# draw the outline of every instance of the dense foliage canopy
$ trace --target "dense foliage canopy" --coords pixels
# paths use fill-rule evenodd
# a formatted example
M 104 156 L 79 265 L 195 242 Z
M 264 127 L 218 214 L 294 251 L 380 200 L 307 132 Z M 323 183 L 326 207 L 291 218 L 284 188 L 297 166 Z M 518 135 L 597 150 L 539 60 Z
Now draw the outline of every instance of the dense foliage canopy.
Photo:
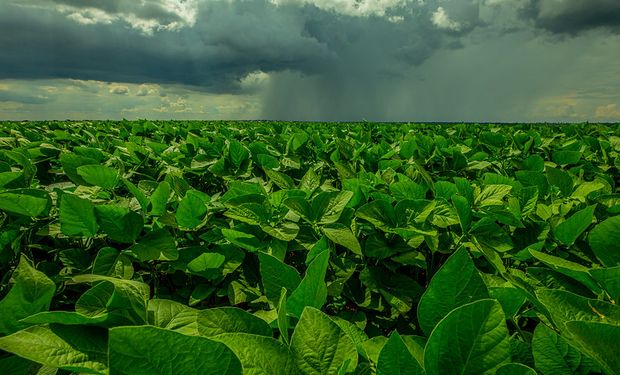
M 0 122 L 0 374 L 92 373 L 97 374 L 486 374 L 620 374 L 620 170 L 620 126 L 609 125 L 347 124 L 255 122 L 102 121 L 98 122 Z

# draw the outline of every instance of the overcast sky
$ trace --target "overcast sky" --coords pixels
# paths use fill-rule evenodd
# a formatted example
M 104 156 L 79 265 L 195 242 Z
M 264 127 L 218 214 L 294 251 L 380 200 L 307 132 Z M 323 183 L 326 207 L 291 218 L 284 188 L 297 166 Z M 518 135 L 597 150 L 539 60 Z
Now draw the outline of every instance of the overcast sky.
M 412 121 L 477 121 L 500 122 L 533 121 L 620 121 L 620 0 L 87 0 L 0 0 L 0 119 L 242 119 Z

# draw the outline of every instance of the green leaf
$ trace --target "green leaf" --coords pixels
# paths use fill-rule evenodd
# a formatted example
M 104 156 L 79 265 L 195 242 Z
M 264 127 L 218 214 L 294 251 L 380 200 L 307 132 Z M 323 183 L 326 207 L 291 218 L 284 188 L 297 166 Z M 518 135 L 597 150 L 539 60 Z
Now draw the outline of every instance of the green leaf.
M 197 324 L 198 333 L 202 336 L 209 337 L 227 333 L 244 333 L 271 337 L 273 333 L 272 329 L 264 320 L 238 308 L 232 307 L 223 307 L 219 308 L 214 308 L 198 311 Z
M 134 272 L 132 263 L 128 256 L 123 254 L 117 249 L 109 247 L 104 247 L 99 250 L 93 264 L 92 273 L 107 276 L 117 276 L 126 279 L 130 279 Z
M 217 269 L 222 266 L 225 262 L 226 258 L 224 255 L 217 253 L 203 253 L 191 261 L 187 264 L 187 268 L 191 271 L 197 273 L 209 270 Z
M 178 258 L 178 252 L 174 237 L 172 237 L 168 231 L 164 229 L 160 229 L 148 233 L 138 241 L 138 243 L 130 247 L 130 251 L 138 257 L 141 261 L 156 260 L 174 260 Z
M 390 186 L 390 191 L 394 197 L 398 200 L 409 199 L 424 199 L 426 196 L 427 187 L 416 183 L 412 181 L 405 180 L 393 183 Z
M 158 186 L 153 193 L 150 198 L 150 214 L 154 216 L 161 216 L 166 212 L 166 208 L 168 200 L 170 196 L 171 190 L 170 185 L 165 181 L 161 181 Z
M 555 163 L 561 165 L 574 164 L 578 163 L 582 156 L 581 152 L 575 151 L 557 151 L 553 153 L 552 158 Z
M 41 364 L 47 366 L 78 372 L 93 374 L 107 374 L 107 352 L 106 331 L 97 327 L 77 326 L 50 325 L 48 326 L 34 326 L 0 338 L 0 349 Z
M 272 182 L 281 189 L 291 189 L 295 187 L 293 179 L 287 175 L 283 173 L 269 169 L 264 169 L 265 173 L 271 182 Z
M 490 185 L 486 185 L 478 195 L 476 196 L 474 204 L 478 207 L 482 207 L 500 205 L 504 205 L 504 197 L 510 193 L 513 187 L 509 185 L 497 184 L 492 184 Z
M 558 225 L 554 231 L 555 237 L 562 243 L 568 246 L 573 245 L 579 236 L 589 227 L 592 222 L 594 211 L 597 205 L 593 205 L 585 208 L 572 215 L 572 216 Z
M 152 325 L 181 333 L 186 335 L 195 336 L 199 336 L 197 319 L 199 310 L 194 309 L 178 302 L 162 299 L 152 299 L 148 301 L 148 323 Z
M 188 229 L 193 229 L 199 226 L 202 222 L 207 212 L 207 203 L 209 198 L 204 193 L 194 190 L 188 190 L 182 200 L 180 201 L 176 211 L 176 220 L 179 226 Z
M 593 368 L 593 364 L 591 360 L 580 353 L 579 350 L 568 344 L 568 342 L 542 323 L 539 323 L 534 331 L 532 342 L 532 347 L 536 368 L 544 375 L 556 375 L 588 374 Z
M 424 358 L 426 373 L 430 375 L 458 374 L 463 375 L 493 374 L 496 369 L 510 360 L 510 346 L 508 332 L 505 321 L 505 317 L 500 305 L 496 300 L 484 299 L 457 308 L 450 312 L 436 327 L 431 334 L 426 345 Z
M 143 375 L 162 374 L 217 374 L 236 375 L 241 373 L 241 364 L 232 351 L 224 344 L 202 337 L 187 336 L 179 333 L 154 327 L 144 326 L 140 327 L 118 327 L 110 330 L 109 345 L 109 362 L 111 374 Z
M 259 253 L 260 267 L 260 271 L 263 287 L 268 300 L 272 302 L 274 305 L 278 303 L 282 292 L 282 288 L 285 288 L 291 294 L 299 285 L 301 281 L 301 277 L 295 268 L 287 265 L 271 255 L 264 253 Z
M 554 168 L 547 168 L 546 174 L 549 185 L 558 187 L 563 196 L 567 197 L 570 196 L 573 190 L 573 181 L 570 175 L 566 172 L 560 169 Z
M 117 170 L 106 166 L 98 165 L 84 165 L 77 167 L 76 172 L 83 180 L 89 184 L 101 187 L 105 189 L 111 189 L 115 188 L 119 181 L 119 174 Z
M 333 223 L 322 227 L 323 232 L 325 236 L 335 243 L 341 245 L 350 250 L 355 254 L 362 255 L 361 247 L 356 237 L 352 232 L 350 228 L 343 224 L 339 223 Z
M 609 374 L 620 374 L 620 358 L 618 355 L 618 344 L 620 336 L 620 327 L 602 323 L 579 321 L 574 321 L 566 323 L 566 326 L 573 337 L 575 337 L 581 349 L 590 356 Z
M 223 237 L 233 244 L 242 248 L 248 251 L 255 252 L 264 247 L 260 240 L 255 236 L 251 234 L 231 229 L 226 228 L 222 228 L 221 230 Z
M 326 301 L 327 297 L 327 287 L 325 283 L 325 278 L 330 255 L 330 250 L 325 250 L 315 257 L 315 259 L 309 264 L 304 277 L 297 288 L 293 291 L 287 303 L 287 309 L 291 315 L 299 318 L 307 305 L 315 308 L 321 308 Z
M 308 375 L 315 375 L 337 374 L 340 368 L 348 361 L 350 368 L 356 368 L 358 354 L 354 343 L 344 331 L 326 315 L 313 307 L 306 307 L 303 312 L 291 339 L 291 349 L 296 360 L 297 366 L 302 373 Z
M 289 344 L 289 329 L 290 327 L 287 309 L 287 298 L 286 300 L 287 293 L 286 288 L 282 288 L 280 298 L 277 307 L 278 316 L 277 317 L 277 324 L 280 336 L 287 345 Z
M 596 293 L 600 293 L 601 289 L 592 278 L 589 273 L 589 269 L 581 264 L 576 263 L 531 249 L 528 251 L 537 259 L 552 269 L 576 280 L 580 282 Z
M 424 370 L 414 357 L 399 334 L 395 331 L 394 331 L 384 346 L 379 355 L 377 366 L 377 375 L 408 375 L 425 374 Z
M 588 241 L 591 248 L 594 253 L 604 266 L 609 267 L 620 266 L 620 229 L 620 216 L 615 216 L 607 219 L 596 225 L 590 232 L 588 236 Z
M 289 222 L 284 222 L 278 225 L 272 226 L 267 224 L 261 225 L 261 229 L 266 233 L 275 238 L 280 240 L 289 242 L 295 239 L 299 231 L 299 227 L 297 224 Z
M 123 243 L 132 243 L 139 235 L 143 229 L 144 223 L 142 216 L 126 208 L 115 205 L 101 205 L 95 207 L 95 213 L 100 229 L 107 234 L 109 238 L 115 241 Z
M 30 316 L 22 320 L 22 322 L 32 325 L 39 324 L 51 324 L 53 323 L 67 325 L 95 325 L 106 326 L 106 323 L 109 319 L 109 314 L 104 314 L 93 317 L 81 314 L 76 312 L 66 311 L 45 311 Z
M 0 210 L 15 214 L 31 217 L 36 217 L 48 215 L 51 205 L 51 200 L 48 194 L 43 191 L 31 189 L 25 189 L 19 192 L 14 192 L 8 191 L 0 192 Z
M 460 224 L 463 231 L 465 234 L 471 226 L 472 222 L 472 211 L 469 203 L 466 198 L 458 195 L 453 195 L 451 199 L 458 215 Z
M 68 236 L 80 236 L 91 237 L 96 235 L 98 227 L 94 210 L 94 205 L 88 200 L 83 199 L 71 194 L 63 193 L 60 199 L 60 208 L 59 218 L 62 233 Z
M 509 363 L 502 366 L 496 371 L 495 375 L 537 375 L 535 370 L 525 365 L 518 363 Z
M 247 148 L 240 142 L 236 140 L 232 139 L 229 145 L 229 155 L 231 163 L 238 169 L 239 169 L 244 161 L 248 159 L 250 154 Z
M 341 191 L 339 192 L 325 192 L 318 195 L 313 199 L 312 206 L 314 217 L 318 222 L 318 224 L 327 224 L 334 223 L 339 220 L 342 212 L 353 196 L 353 192 L 349 191 Z
M 463 247 L 451 255 L 445 263 L 433 277 L 427 289 L 421 298 L 418 307 L 418 319 L 420 327 L 425 334 L 429 335 L 433 329 L 449 312 L 458 307 L 477 300 L 488 298 L 489 294 L 484 283 L 467 252 Z
M 48 278 L 45 274 L 35 269 L 23 254 L 11 278 L 14 283 L 8 293 L 0 302 L 0 334 L 10 334 L 30 325 L 19 320 L 39 312 L 48 310 L 56 289 L 54 282 Z
M 319 175 L 311 168 L 309 168 L 302 178 L 299 184 L 299 189 L 304 191 L 308 194 L 310 194 L 320 187 L 321 183 L 321 179 Z
M 144 324 L 147 320 L 147 302 L 150 296 L 150 289 L 148 285 L 138 281 L 126 280 L 106 276 L 96 275 L 79 275 L 72 278 L 72 282 L 77 283 L 92 283 L 95 285 L 82 295 L 76 303 L 75 308 L 76 312 L 91 317 L 96 317 L 105 313 L 110 314 L 113 319 L 120 324 Z
M 592 277 L 608 292 L 612 300 L 619 304 L 620 300 L 620 265 L 615 267 L 605 268 L 591 269 L 589 272 Z
M 88 183 L 78 174 L 77 169 L 78 167 L 86 165 L 99 165 L 99 161 L 95 159 L 88 157 L 82 156 L 72 153 L 62 153 L 60 156 L 60 162 L 65 173 L 69 179 L 73 182 L 78 185 L 87 185 Z
M 245 333 L 230 333 L 228 334 L 222 334 L 212 338 L 214 340 L 223 343 L 231 349 L 240 361 L 243 368 L 243 374 L 268 375 L 294 375 L 298 373 L 294 357 L 288 347 L 270 337 L 256 335 Z
M 551 315 L 553 321 L 562 332 L 564 329 L 564 325 L 569 321 L 576 320 L 598 322 L 612 324 L 620 326 L 620 306 L 595 299 L 589 299 L 567 291 L 550 289 L 540 289 L 536 291 L 536 295 L 539 300 L 547 309 Z

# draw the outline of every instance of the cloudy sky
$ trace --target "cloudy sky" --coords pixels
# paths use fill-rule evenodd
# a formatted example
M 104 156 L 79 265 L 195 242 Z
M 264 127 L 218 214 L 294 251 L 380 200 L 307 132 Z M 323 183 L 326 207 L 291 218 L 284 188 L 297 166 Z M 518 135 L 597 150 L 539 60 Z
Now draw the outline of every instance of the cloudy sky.
M 240 119 L 414 121 L 592 121 L 620 121 L 620 0 L 0 0 L 0 119 Z

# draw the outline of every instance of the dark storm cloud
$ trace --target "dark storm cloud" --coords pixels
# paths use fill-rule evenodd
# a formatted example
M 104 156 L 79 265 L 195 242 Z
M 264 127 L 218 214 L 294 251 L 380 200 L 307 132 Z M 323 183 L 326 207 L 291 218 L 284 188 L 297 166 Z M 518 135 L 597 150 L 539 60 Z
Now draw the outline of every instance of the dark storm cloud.
M 151 35 L 146 35 L 138 29 L 122 25 L 128 19 L 96 23 L 96 15 L 89 14 L 88 26 L 67 19 L 67 14 L 48 8 L 31 9 L 5 2 L 0 5 L 0 45 L 4 51 L 0 58 L 0 78 L 65 78 L 136 83 L 177 83 L 212 92 L 238 92 L 241 78 L 254 71 L 273 72 L 291 71 L 309 75 L 319 74 L 334 82 L 381 79 L 385 76 L 399 76 L 408 66 L 421 64 L 441 46 L 459 46 L 455 34 L 449 35 L 431 21 L 432 14 L 442 2 L 429 1 L 426 7 L 412 5 L 396 9 L 401 13 L 396 21 L 378 15 L 356 16 L 343 14 L 308 4 L 301 6 L 294 4 L 276 6 L 265 0 L 251 1 L 208 1 L 198 3 L 194 25 L 180 28 L 176 31 L 156 31 Z M 135 1 L 120 0 L 83 2 L 75 0 L 40 0 L 42 4 L 60 4 L 77 9 L 99 9 L 109 15 L 131 15 L 169 24 L 178 14 L 163 8 L 162 1 L 152 0 L 139 7 Z M 452 17 L 470 17 L 474 6 L 464 7 L 458 2 L 446 9 Z M 463 27 L 456 35 L 471 29 L 473 22 L 461 20 Z
M 620 1 L 616 0 L 566 0 L 562 1 L 552 0 L 532 0 L 530 4 L 523 8 L 523 15 L 527 18 L 533 19 L 538 27 L 542 28 L 555 33 L 568 34 L 574 34 L 591 29 L 604 28 L 616 33 L 620 33 Z
M 151 36 L 145 35 L 138 30 L 121 27 L 117 23 L 107 24 L 82 25 L 53 10 L 24 8 L 7 3 L 0 4 L 0 42 L 3 52 L 0 56 L 0 78 L 65 78 L 131 82 L 178 83 L 214 92 L 233 92 L 239 88 L 239 80 L 250 72 L 261 70 L 266 72 L 290 69 L 311 74 L 335 57 L 322 42 L 303 34 L 304 21 L 296 8 L 278 7 L 259 1 L 247 2 L 203 2 L 198 10 L 200 18 L 194 27 L 186 27 L 174 32 L 156 32 Z

